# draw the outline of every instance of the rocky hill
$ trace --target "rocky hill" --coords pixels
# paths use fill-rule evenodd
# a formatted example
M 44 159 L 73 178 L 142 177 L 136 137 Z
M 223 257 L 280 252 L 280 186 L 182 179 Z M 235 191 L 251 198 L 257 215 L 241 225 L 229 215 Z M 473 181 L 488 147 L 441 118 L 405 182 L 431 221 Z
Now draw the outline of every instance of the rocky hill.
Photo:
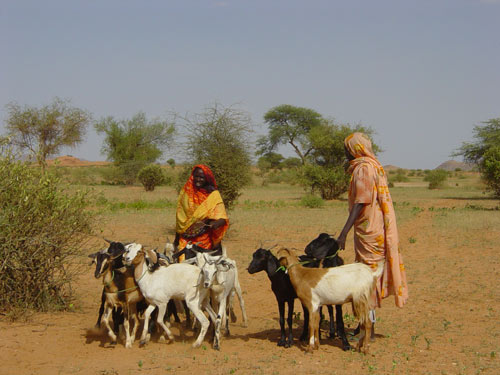
M 441 164 L 434 169 L 442 169 L 448 171 L 455 171 L 456 169 L 460 169 L 463 171 L 470 171 L 474 169 L 476 165 L 457 161 L 453 160 L 449 160 Z

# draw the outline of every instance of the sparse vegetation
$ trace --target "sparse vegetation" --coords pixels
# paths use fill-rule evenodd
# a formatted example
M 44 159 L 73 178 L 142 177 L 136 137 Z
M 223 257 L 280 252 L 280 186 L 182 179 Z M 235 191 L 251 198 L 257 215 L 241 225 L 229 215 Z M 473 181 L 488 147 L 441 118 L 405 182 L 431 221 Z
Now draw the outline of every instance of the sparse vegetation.
M 15 160 L 9 150 L 3 149 L 0 159 L 0 311 L 6 313 L 32 310 L 43 311 L 66 308 L 74 300 L 72 285 L 77 269 L 73 263 L 74 257 L 78 255 L 92 230 L 93 216 L 91 211 L 86 210 L 90 202 L 89 193 L 80 190 L 70 194 L 65 189 L 65 185 L 51 172 L 43 174 L 39 169 L 32 168 L 29 164 Z M 15 318 L 17 313 L 10 316 Z

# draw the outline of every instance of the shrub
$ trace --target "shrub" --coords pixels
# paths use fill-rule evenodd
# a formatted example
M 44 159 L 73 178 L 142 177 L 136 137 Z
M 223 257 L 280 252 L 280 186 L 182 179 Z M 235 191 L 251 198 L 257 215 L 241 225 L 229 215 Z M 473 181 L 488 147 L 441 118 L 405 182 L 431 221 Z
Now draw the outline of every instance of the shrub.
M 65 190 L 66 186 L 50 170 L 45 173 L 13 158 L 9 151 L 1 150 L 0 161 L 0 311 L 6 313 L 29 310 L 47 311 L 67 307 L 74 297 L 71 284 L 79 269 L 74 262 L 74 257 L 80 253 L 91 231 L 95 216 L 87 208 L 91 200 L 88 192 L 79 191 L 69 195 Z
M 305 187 L 310 187 L 312 192 L 319 192 L 322 198 L 328 200 L 337 198 L 346 191 L 347 191 L 350 178 L 350 176 L 345 173 L 343 166 L 340 166 L 328 168 L 324 168 L 318 165 L 306 164 L 301 171 L 301 184 Z
M 405 170 L 401 169 L 399 169 L 393 174 L 395 175 L 390 176 L 389 181 L 394 183 L 397 182 L 408 182 L 409 180 L 409 179 L 406 175 L 406 174 Z
M 433 170 L 428 172 L 424 180 L 425 181 L 429 182 L 429 189 L 436 189 L 443 188 L 445 185 L 445 180 L 446 182 L 448 176 L 448 172 L 444 170 L 440 169 L 436 169 L 438 170 Z
M 159 165 L 154 164 L 150 164 L 142 168 L 139 172 L 137 176 L 138 179 L 144 187 L 146 191 L 154 191 L 155 187 L 161 184 L 165 181 L 165 177 L 163 171 Z
M 324 206 L 324 200 L 319 197 L 314 195 L 309 194 L 307 195 L 306 195 L 301 198 L 300 205 L 305 207 L 312 208 L 320 208 Z
M 500 147 L 492 147 L 484 154 L 484 158 L 482 166 L 482 177 L 485 181 L 489 189 L 493 191 L 496 197 L 500 198 Z

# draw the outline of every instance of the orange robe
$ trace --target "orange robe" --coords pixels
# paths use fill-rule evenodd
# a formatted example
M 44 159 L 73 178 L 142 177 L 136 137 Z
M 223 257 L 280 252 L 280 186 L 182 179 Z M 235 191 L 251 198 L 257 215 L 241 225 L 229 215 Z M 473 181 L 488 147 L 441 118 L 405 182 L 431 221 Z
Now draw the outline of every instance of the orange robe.
M 384 272 L 377 282 L 376 291 L 376 300 L 371 303 L 380 307 L 382 299 L 391 295 L 395 295 L 395 302 L 398 307 L 402 307 L 408 299 L 408 289 L 404 264 L 401 252 L 396 221 L 396 217 L 384 170 L 374 155 L 371 147 L 371 143 L 362 133 L 355 133 L 346 138 L 345 145 L 348 150 L 355 158 L 350 164 L 351 179 L 349 189 L 349 210 L 351 210 L 355 203 L 363 203 L 364 206 L 354 225 L 354 244 L 356 256 L 356 261 L 364 263 L 375 269 L 378 264 L 384 263 Z
M 179 245 L 179 250 L 182 250 L 188 242 L 194 243 L 206 249 L 210 249 L 221 241 L 227 231 L 229 224 L 228 218 L 222 198 L 218 190 L 209 192 L 204 189 L 197 189 L 193 183 L 193 172 L 189 179 L 181 191 L 179 195 L 176 214 L 176 232 L 180 234 Z M 182 236 L 190 226 L 195 223 L 207 219 L 214 220 L 225 219 L 225 225 L 213 230 L 210 229 L 197 237 L 188 239 Z M 215 188 L 217 187 L 212 171 L 206 165 L 197 165 L 192 169 L 200 168 L 203 170 L 208 183 Z

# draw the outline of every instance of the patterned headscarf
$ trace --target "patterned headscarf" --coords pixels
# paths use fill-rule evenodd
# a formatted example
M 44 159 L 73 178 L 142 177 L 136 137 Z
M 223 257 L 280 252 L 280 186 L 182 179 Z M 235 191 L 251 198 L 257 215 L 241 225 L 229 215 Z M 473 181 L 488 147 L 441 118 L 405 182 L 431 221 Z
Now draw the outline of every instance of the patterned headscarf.
M 197 205 L 204 201 L 208 196 L 212 192 L 217 189 L 216 181 L 213 173 L 209 167 L 203 164 L 198 164 L 193 167 L 189 178 L 183 188 L 184 192 L 191 198 L 196 205 Z M 202 170 L 205 176 L 206 182 L 206 186 L 203 188 L 197 188 L 194 184 L 194 173 L 197 168 Z
M 364 134 L 359 132 L 355 132 L 350 135 L 345 139 L 344 144 L 347 150 L 355 159 L 350 161 L 350 166 L 347 172 L 352 173 L 355 167 L 364 162 L 368 162 L 373 165 L 376 169 L 379 175 L 385 176 L 385 172 L 382 166 L 376 157 L 374 153 L 372 148 L 372 144 L 369 138 Z

